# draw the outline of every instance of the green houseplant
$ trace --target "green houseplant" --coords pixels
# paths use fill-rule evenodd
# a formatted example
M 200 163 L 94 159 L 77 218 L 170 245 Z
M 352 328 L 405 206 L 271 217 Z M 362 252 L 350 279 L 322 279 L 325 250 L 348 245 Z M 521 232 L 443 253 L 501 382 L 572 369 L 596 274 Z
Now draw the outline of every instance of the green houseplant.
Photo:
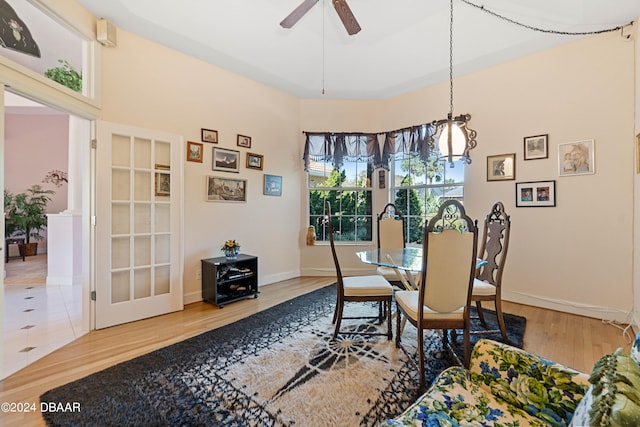
M 82 76 L 65 60 L 60 59 L 57 61 L 63 65 L 46 70 L 44 74 L 46 77 L 77 92 L 82 91 Z
M 14 237 L 25 237 L 25 255 L 35 255 L 37 252 L 37 242 L 31 242 L 31 239 L 40 240 L 44 237 L 39 233 L 47 226 L 46 208 L 51 196 L 56 193 L 52 190 L 43 189 L 40 185 L 35 184 L 24 192 L 15 195 L 9 209 L 8 216 L 8 221 L 14 229 Z M 5 192 L 5 204 L 7 199 Z
M 4 190 L 4 208 L 5 230 L 5 239 L 10 239 L 17 230 L 16 224 L 14 223 L 12 217 L 14 209 L 15 211 L 14 195 L 6 190 Z

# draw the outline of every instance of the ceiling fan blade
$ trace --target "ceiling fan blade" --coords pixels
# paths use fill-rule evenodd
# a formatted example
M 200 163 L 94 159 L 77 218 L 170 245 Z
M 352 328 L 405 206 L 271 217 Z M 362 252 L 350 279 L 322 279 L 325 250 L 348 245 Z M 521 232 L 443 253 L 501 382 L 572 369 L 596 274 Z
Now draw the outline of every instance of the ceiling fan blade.
M 301 4 L 288 15 L 280 24 L 284 28 L 292 28 L 315 4 L 320 0 L 304 0 Z
M 353 35 L 359 32 L 361 28 L 351 10 L 345 0 L 333 0 L 333 4 L 343 24 L 349 35 Z

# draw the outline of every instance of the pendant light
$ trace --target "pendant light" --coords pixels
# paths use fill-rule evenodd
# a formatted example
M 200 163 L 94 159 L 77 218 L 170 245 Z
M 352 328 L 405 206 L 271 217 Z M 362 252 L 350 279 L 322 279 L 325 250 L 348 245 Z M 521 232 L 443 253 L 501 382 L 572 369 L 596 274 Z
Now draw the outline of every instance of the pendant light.
M 473 149 L 477 144 L 475 139 L 477 132 L 467 127 L 467 123 L 471 117 L 469 114 L 464 114 L 454 117 L 453 112 L 453 0 L 450 0 L 450 39 L 449 72 L 450 94 L 450 108 L 447 119 L 432 122 L 435 127 L 434 136 L 440 133 L 438 137 L 438 146 L 442 159 L 446 160 L 453 167 L 453 162 L 457 160 L 462 160 L 468 164 L 472 162 L 469 156 L 469 150 Z

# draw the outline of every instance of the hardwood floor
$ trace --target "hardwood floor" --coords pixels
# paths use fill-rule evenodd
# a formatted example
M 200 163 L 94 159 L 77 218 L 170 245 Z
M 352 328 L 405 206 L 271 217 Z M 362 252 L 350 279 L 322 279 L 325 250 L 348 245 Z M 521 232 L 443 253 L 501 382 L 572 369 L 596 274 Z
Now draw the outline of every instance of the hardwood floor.
M 0 412 L 0 426 L 41 426 L 45 425 L 39 413 L 39 396 L 48 390 L 127 360 L 232 322 L 334 282 L 334 277 L 302 277 L 260 287 L 260 298 L 240 301 L 226 305 L 224 310 L 203 302 L 187 305 L 183 311 L 92 332 L 39 360 L 0 382 L 1 402 L 34 403 L 38 410 L 34 413 L 12 414 Z M 524 339 L 524 349 L 584 372 L 590 372 L 593 365 L 600 357 L 621 347 L 629 351 L 631 344 L 624 338 L 621 330 L 600 320 L 517 304 L 504 302 L 504 311 L 528 318 Z

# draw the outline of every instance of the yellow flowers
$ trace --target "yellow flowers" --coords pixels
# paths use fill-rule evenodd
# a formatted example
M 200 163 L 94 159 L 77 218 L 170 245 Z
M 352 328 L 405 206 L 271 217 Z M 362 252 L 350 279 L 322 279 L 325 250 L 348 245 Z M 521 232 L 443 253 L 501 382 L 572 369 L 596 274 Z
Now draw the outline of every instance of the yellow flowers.
M 240 243 L 235 240 L 226 240 L 221 248 L 221 250 L 228 250 L 233 249 L 240 248 Z

